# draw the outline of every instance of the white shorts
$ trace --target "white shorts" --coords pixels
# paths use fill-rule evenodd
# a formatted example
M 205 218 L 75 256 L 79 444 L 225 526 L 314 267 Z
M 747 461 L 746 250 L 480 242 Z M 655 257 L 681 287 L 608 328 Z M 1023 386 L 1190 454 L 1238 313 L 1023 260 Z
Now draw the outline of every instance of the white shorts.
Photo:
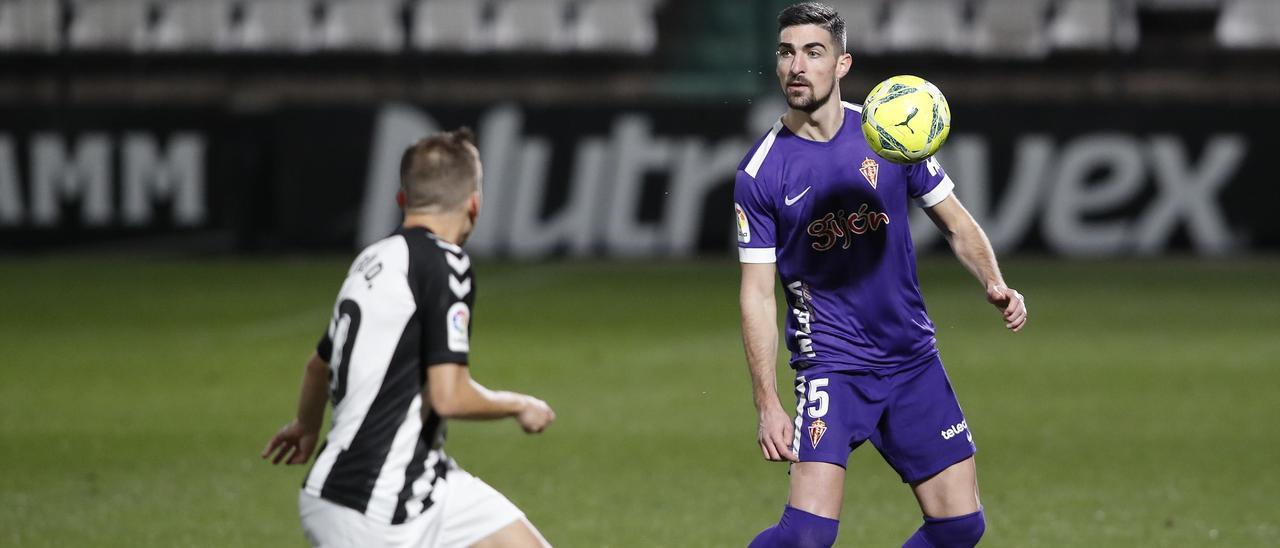
M 468 547 L 513 522 L 523 518 L 524 514 L 502 494 L 481 480 L 457 467 L 450 469 L 447 476 L 436 483 L 432 496 L 435 502 L 426 512 L 402 524 L 394 525 L 378 522 L 353 509 L 319 498 L 301 491 L 299 497 L 300 516 L 305 536 L 313 546 L 329 548 L 350 547 L 400 547 L 427 548 Z

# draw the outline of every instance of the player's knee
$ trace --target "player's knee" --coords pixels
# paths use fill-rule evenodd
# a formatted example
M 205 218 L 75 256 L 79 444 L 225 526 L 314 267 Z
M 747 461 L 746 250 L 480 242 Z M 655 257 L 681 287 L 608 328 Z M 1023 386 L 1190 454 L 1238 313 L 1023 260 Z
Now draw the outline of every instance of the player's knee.
M 961 516 L 946 518 L 925 518 L 926 524 L 920 529 L 930 546 L 937 548 L 971 548 L 977 544 L 984 534 L 986 526 L 984 513 L 981 509 L 974 513 Z
M 795 541 L 787 546 L 797 548 L 829 548 L 834 545 L 838 532 L 838 520 L 826 520 L 830 523 L 812 524 L 800 527 L 793 531 Z
M 839 520 L 822 517 L 787 506 L 778 525 L 762 533 L 750 546 L 754 548 L 830 548 L 834 543 L 838 533 Z
M 959 542 L 958 546 L 971 547 L 977 545 L 985 532 L 986 526 L 985 517 L 982 511 L 980 510 L 966 518 L 958 521 L 960 525 L 957 536 Z

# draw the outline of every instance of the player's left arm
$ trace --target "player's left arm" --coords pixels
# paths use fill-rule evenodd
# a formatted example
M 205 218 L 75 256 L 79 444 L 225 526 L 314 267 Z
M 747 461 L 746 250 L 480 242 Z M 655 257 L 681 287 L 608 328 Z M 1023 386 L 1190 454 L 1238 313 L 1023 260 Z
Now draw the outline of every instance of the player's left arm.
M 471 377 L 468 366 L 456 363 L 439 363 L 429 365 L 427 371 L 427 382 L 423 392 L 424 399 L 441 417 L 474 420 L 487 420 L 514 417 L 526 433 L 540 433 L 555 420 L 555 413 L 547 403 L 535 397 L 515 392 L 492 390 L 482 385 Z
M 926 207 L 925 211 L 947 240 L 958 259 L 965 267 L 985 288 L 987 300 L 1002 312 L 1007 328 L 1014 332 L 1021 331 L 1027 320 L 1027 309 L 1024 296 L 1006 284 L 1000 271 L 994 251 L 985 233 L 953 193 L 931 207 Z
M 284 426 L 271 438 L 261 454 L 262 459 L 271 458 L 274 465 L 283 461 L 287 464 L 303 464 L 308 461 L 317 444 L 328 397 L 328 384 L 329 364 L 315 352 L 305 365 L 296 418 Z

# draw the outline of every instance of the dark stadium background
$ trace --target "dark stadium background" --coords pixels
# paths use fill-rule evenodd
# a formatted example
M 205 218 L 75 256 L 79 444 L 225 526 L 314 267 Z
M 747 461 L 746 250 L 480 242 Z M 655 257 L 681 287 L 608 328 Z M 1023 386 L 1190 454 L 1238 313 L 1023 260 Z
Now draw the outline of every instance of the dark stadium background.
M 785 470 L 760 460 L 738 334 L 730 204 L 733 169 L 782 108 L 773 74 L 776 0 L 0 0 L 0 426 L 0 546 L 301 546 L 295 495 L 302 469 L 275 469 L 256 459 L 262 443 L 292 412 L 302 363 L 327 319 L 335 290 L 355 249 L 394 226 L 394 164 L 402 147 L 428 131 L 465 124 L 477 128 L 486 165 L 486 212 L 470 246 L 480 276 L 473 373 L 484 383 L 544 395 L 562 417 L 545 436 L 526 438 L 512 424 L 453 424 L 449 448 L 463 465 L 511 497 L 557 546 L 741 546 L 777 515 L 785 496 Z M 993 238 L 1009 283 L 1027 293 L 1032 317 L 1025 333 L 1009 335 L 929 225 L 915 218 L 924 294 L 977 442 L 990 546 L 1266 546 L 1280 543 L 1276 385 L 1280 382 L 1280 222 L 1274 214 L 1280 96 L 1280 2 L 1260 0 L 842 0 L 855 62 L 842 96 L 853 103 L 890 74 L 918 74 L 940 85 L 954 110 L 952 138 L 939 154 L 962 199 Z M 919 521 L 913 500 L 874 452 L 863 448 L 852 460 L 840 545 L 897 545 Z

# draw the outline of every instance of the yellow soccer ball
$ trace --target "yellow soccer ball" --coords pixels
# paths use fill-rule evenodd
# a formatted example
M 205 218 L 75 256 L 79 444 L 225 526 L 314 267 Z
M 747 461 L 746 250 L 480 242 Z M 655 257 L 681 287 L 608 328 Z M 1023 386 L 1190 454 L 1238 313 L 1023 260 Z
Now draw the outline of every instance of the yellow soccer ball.
M 949 106 L 941 91 L 933 84 L 917 76 L 899 75 L 885 80 L 873 88 L 864 103 L 862 129 L 867 142 L 877 155 L 896 163 L 915 163 L 926 159 L 938 151 L 949 135 L 951 118 Z

